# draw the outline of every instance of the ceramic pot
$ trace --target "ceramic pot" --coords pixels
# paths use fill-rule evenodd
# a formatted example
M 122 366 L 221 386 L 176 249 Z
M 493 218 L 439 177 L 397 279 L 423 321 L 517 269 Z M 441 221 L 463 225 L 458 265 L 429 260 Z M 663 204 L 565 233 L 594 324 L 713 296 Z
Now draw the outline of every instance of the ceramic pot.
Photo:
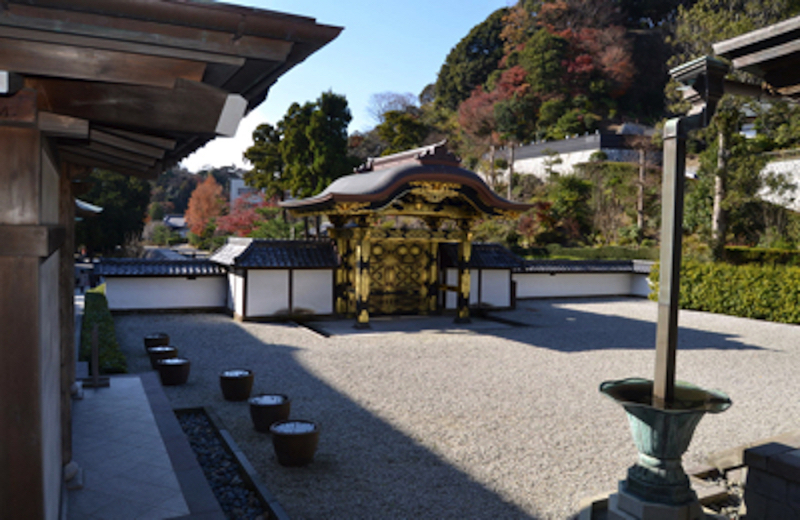
M 189 376 L 191 363 L 188 359 L 175 357 L 158 360 L 158 372 L 163 386 L 173 386 L 185 384 Z
M 721 413 L 732 405 L 730 398 L 722 392 L 706 390 L 685 382 L 676 382 L 673 401 L 665 408 L 652 406 L 653 382 L 647 379 L 631 378 L 623 380 L 603 382 L 599 390 L 622 406 L 626 412 L 634 442 L 639 453 L 637 463 L 629 468 L 625 486 L 627 491 L 643 500 L 677 506 L 697 501 L 697 497 L 682 466 L 681 458 L 688 448 L 697 425 L 705 413 Z
M 233 401 L 242 401 L 247 400 L 250 396 L 254 380 L 254 375 L 252 371 L 248 369 L 229 369 L 220 373 L 220 384 L 223 395 L 226 400 Z
M 169 345 L 170 341 L 170 338 L 168 334 L 163 332 L 149 334 L 144 336 L 144 345 L 145 349 L 156 346 Z
M 274 450 L 279 464 L 286 466 L 303 466 L 312 462 L 317 448 L 319 437 L 319 428 L 314 422 L 302 420 L 288 420 L 275 422 L 270 428 Z
M 262 394 L 249 398 L 249 404 L 250 414 L 255 430 L 265 433 L 269 433 L 271 425 L 276 422 L 289 419 L 291 402 L 287 395 L 281 394 Z
M 158 369 L 158 361 L 162 359 L 175 358 L 178 354 L 177 347 L 166 345 L 164 346 L 159 346 L 149 347 L 147 351 L 153 371 Z

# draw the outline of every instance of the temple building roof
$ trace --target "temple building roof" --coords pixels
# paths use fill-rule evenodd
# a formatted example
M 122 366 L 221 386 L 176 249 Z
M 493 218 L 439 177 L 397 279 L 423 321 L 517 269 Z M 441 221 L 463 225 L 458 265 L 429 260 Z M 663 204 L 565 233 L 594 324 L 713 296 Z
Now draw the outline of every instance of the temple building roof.
M 227 266 L 247 268 L 284 269 L 308 269 L 331 268 L 338 266 L 338 259 L 332 243 L 328 241 L 310 241 L 270 240 L 246 238 L 230 238 L 226 244 L 216 251 L 209 259 L 213 262 Z
M 460 167 L 458 159 L 446 149 L 445 142 L 404 152 L 389 156 L 369 160 L 353 174 L 337 179 L 320 194 L 305 199 L 285 201 L 280 204 L 298 215 L 337 214 L 355 216 L 379 213 L 390 215 L 406 215 L 423 217 L 468 218 L 487 216 L 513 216 L 528 209 L 530 205 L 511 202 L 495 194 L 477 174 Z

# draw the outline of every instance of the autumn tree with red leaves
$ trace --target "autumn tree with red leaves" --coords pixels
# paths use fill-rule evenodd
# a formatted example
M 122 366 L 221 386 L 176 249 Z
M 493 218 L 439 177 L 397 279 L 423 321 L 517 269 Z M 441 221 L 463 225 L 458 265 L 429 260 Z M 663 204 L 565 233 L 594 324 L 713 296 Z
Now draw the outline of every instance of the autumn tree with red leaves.
M 193 191 L 188 204 L 188 208 L 185 214 L 185 218 L 190 231 L 196 235 L 201 235 L 211 221 L 222 214 L 225 202 L 221 195 L 222 193 L 222 187 L 217 183 L 212 175 L 208 175 L 204 181 Z

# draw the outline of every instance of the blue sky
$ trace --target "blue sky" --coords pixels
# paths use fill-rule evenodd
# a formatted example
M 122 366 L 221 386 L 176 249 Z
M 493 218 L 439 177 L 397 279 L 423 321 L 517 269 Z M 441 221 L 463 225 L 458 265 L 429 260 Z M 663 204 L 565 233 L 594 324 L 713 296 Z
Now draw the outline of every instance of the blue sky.
M 495 10 L 513 4 L 512 0 L 408 0 L 401 2 L 354 0 L 226 0 L 227 3 L 259 8 L 312 17 L 320 24 L 343 26 L 344 30 L 337 38 L 283 76 L 271 89 L 266 101 L 243 120 L 234 138 L 218 138 L 184 160 L 183 165 L 194 172 L 206 166 L 247 165 L 242 162 L 242 153 L 252 142 L 252 131 L 263 122 L 275 123 L 282 118 L 291 103 L 316 100 L 322 92 L 330 90 L 346 96 L 353 116 L 349 131 L 368 130 L 376 124 L 367 111 L 370 95 L 382 92 L 393 92 L 419 94 L 426 85 L 435 81 L 438 71 L 452 47 L 474 27 Z

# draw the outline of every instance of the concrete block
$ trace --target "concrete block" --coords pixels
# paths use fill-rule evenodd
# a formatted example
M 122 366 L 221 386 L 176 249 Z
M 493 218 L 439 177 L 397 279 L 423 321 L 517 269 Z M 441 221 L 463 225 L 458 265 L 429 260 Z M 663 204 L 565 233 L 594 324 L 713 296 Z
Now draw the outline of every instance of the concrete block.
M 787 481 L 780 477 L 768 473 L 755 468 L 750 468 L 747 478 L 745 489 L 758 493 L 772 500 L 785 501 L 787 490 Z
M 671 506 L 642 500 L 626 492 L 621 483 L 619 492 L 616 496 L 616 510 L 627 514 L 636 519 L 645 520 L 701 520 L 704 518 L 701 506 L 698 501 L 680 506 Z M 608 510 L 611 511 L 611 505 Z
M 768 520 L 767 511 L 769 499 L 765 496 L 746 487 L 744 494 L 744 499 L 748 520 Z
M 800 483 L 800 450 L 793 450 L 771 456 L 767 459 L 767 471 L 772 474 L 782 477 L 791 482 L 795 482 Z

